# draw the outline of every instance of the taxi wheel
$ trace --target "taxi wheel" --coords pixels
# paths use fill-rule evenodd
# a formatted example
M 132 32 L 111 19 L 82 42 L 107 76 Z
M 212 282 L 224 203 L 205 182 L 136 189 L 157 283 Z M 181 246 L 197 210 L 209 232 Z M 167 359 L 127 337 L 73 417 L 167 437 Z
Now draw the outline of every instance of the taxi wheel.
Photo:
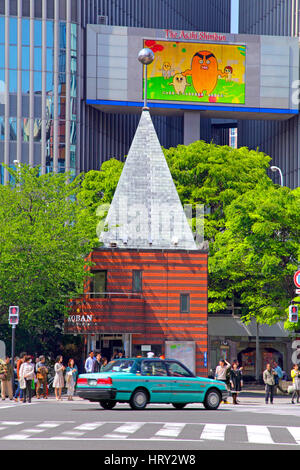
M 212 410 L 216 410 L 219 406 L 221 402 L 221 396 L 217 389 L 212 389 L 207 392 L 207 393 L 204 400 L 204 407 L 207 409 Z
M 116 402 L 112 400 L 103 400 L 99 402 L 101 407 L 108 410 L 112 409 L 116 406 Z
M 148 402 L 148 395 L 146 391 L 142 389 L 138 389 L 134 391 L 129 402 L 132 409 L 137 410 L 144 410 Z
M 172 403 L 172 404 L 174 408 L 179 410 L 184 408 L 186 405 L 186 403 Z

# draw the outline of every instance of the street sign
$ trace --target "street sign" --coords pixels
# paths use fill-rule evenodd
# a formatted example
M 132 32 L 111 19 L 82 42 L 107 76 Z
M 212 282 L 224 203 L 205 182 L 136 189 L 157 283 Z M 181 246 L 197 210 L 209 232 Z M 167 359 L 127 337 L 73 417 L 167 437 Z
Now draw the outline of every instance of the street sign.
M 16 325 L 18 325 L 19 321 L 19 306 L 10 306 L 9 309 L 9 324 L 13 326 Z
M 297 288 L 300 288 L 300 270 L 299 270 L 295 272 L 294 277 L 294 283 Z
M 295 289 L 295 293 L 298 294 L 300 294 L 300 289 Z

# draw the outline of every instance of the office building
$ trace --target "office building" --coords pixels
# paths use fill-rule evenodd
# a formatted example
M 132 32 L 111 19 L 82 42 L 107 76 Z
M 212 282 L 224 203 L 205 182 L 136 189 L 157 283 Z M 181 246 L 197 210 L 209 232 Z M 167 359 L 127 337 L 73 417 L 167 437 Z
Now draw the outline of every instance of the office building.
M 92 169 L 99 169 L 103 161 L 112 157 L 122 159 L 127 152 L 138 122 L 135 114 L 104 113 L 86 103 L 86 29 L 88 24 L 97 24 L 135 27 L 164 28 L 226 32 L 230 27 L 230 0 L 215 0 L 208 3 L 204 0 L 188 0 L 184 2 L 177 0 L 83 0 L 0 0 L 0 162 L 13 167 L 18 162 L 41 166 L 41 173 L 70 171 L 72 175 Z M 183 143 L 182 117 L 155 116 L 154 123 L 162 143 L 166 147 Z M 1 167 L 1 183 L 8 182 L 8 172 Z
M 263 121 L 254 119 L 246 121 L 238 120 L 238 146 L 246 146 L 252 149 L 259 148 L 272 157 L 272 165 L 279 167 L 282 171 L 284 185 L 294 188 L 300 186 L 300 128 L 299 115 L 284 121 L 274 120 Z M 299 0 L 270 0 L 266 1 L 256 0 L 240 0 L 239 15 L 239 34 L 246 34 L 288 37 L 299 37 Z M 276 67 L 272 69 L 272 63 L 269 64 L 269 82 L 276 84 L 278 98 L 286 97 L 286 93 L 282 88 L 284 81 L 281 74 L 288 55 L 288 48 L 281 58 L 282 68 Z M 295 103 L 299 108 L 299 70 L 298 75 L 291 85 Z M 279 172 L 270 174 L 276 183 L 280 184 L 280 175 Z

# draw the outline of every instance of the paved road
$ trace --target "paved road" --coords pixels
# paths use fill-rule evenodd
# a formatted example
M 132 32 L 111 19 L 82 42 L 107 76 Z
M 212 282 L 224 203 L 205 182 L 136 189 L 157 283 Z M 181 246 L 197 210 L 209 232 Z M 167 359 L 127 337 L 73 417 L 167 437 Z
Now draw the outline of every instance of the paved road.
M 183 410 L 178 411 L 169 405 L 150 405 L 143 411 L 134 411 L 126 404 L 118 404 L 114 410 L 104 410 L 97 404 L 76 398 L 72 403 L 66 400 L 58 402 L 52 398 L 45 400 L 33 400 L 31 404 L 24 404 L 7 401 L 0 401 L 0 450 L 8 449 L 68 449 L 137 450 L 157 450 L 252 449 L 277 449 L 300 450 L 300 405 L 291 405 L 289 397 L 284 396 L 276 397 L 273 405 L 265 405 L 262 393 L 245 393 L 240 399 L 240 405 L 224 404 L 216 411 L 205 410 L 201 405 L 189 405 Z

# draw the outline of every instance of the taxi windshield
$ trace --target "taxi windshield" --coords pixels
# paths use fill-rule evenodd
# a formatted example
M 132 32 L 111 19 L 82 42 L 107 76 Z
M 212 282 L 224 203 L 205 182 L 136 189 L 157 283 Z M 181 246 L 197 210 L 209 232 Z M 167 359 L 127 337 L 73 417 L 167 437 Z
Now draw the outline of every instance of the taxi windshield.
M 124 359 L 120 359 L 118 360 L 114 360 L 109 362 L 101 371 L 102 372 L 112 372 L 125 373 L 129 373 L 134 363 L 134 360 Z

